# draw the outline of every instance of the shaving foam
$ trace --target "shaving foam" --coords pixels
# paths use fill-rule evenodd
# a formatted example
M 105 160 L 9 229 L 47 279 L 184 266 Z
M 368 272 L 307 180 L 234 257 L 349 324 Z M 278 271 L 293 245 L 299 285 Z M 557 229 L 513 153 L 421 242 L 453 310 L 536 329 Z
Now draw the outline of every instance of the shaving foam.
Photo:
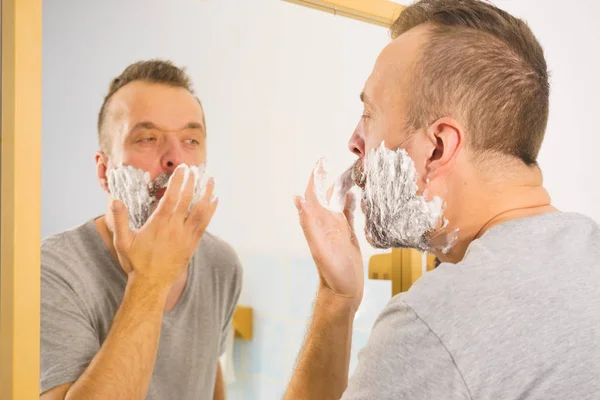
M 345 171 L 334 181 L 330 198 L 327 200 L 327 191 L 326 180 L 328 171 L 326 158 L 321 158 L 313 171 L 315 190 L 315 194 L 320 204 L 324 207 L 334 212 L 339 213 L 343 212 L 346 205 L 346 200 L 349 193 L 353 195 L 350 191 L 354 185 L 352 177 L 352 168 L 350 168 Z M 354 209 L 355 200 L 353 197 L 349 202 L 350 209 Z
M 447 253 L 458 238 L 456 232 L 435 232 L 442 226 L 447 226 L 447 222 L 443 218 L 443 212 L 445 205 L 441 198 L 434 196 L 431 200 L 427 200 L 427 191 L 422 195 L 418 195 L 418 175 L 413 161 L 404 149 L 393 151 L 389 149 L 382 143 L 379 147 L 370 151 L 365 158 L 364 176 L 359 178 L 364 182 L 364 189 L 362 199 L 364 204 L 366 223 L 365 229 L 368 241 L 375 247 L 384 249 L 393 248 L 413 248 L 423 251 L 440 250 Z
M 326 180 L 328 172 L 327 158 L 323 157 L 318 160 L 318 161 L 313 171 L 314 191 L 318 201 L 323 207 L 327 207 L 327 203 L 326 192 L 327 191 L 326 184 Z
M 163 174 L 151 181 L 149 173 L 140 169 L 129 166 L 122 165 L 115 168 L 110 168 L 107 174 L 110 193 L 116 199 L 122 200 L 128 209 L 130 229 L 135 232 L 143 226 L 158 206 L 159 202 L 156 195 L 159 190 L 168 186 L 172 178 L 172 174 Z M 193 197 L 189 209 L 203 197 L 210 176 L 207 172 L 204 165 L 196 166 L 189 166 L 182 164 L 176 168 L 185 168 L 183 189 L 187 180 L 191 178 L 195 180 Z M 217 197 L 213 196 L 211 201 L 215 201 Z
M 182 191 L 184 188 L 186 183 L 191 175 L 195 181 L 193 197 L 190 205 L 190 209 L 204 196 L 208 182 L 211 177 L 207 171 L 204 165 L 194 166 L 189 166 L 185 164 L 180 164 L 176 169 L 183 168 L 184 170 L 184 177 L 181 189 Z M 214 194 L 211 199 L 212 203 L 216 200 L 216 197 Z M 173 177 L 173 174 L 169 179 L 167 185 L 170 184 Z

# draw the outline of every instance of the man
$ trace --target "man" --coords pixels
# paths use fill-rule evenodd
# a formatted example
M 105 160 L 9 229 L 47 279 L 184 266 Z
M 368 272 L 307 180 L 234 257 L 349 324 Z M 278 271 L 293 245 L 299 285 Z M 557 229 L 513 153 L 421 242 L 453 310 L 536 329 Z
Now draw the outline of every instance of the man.
M 313 319 L 285 399 L 596 399 L 600 394 L 600 289 L 600 227 L 592 220 L 579 214 L 558 212 L 542 184 L 542 174 L 536 161 L 547 124 L 549 105 L 548 73 L 542 49 L 526 24 L 486 2 L 475 0 L 422 0 L 406 8 L 392 26 L 392 41 L 381 53 L 363 90 L 364 114 L 350 140 L 350 150 L 359 156 L 357 183 L 363 190 L 361 206 L 366 215 L 366 236 L 375 247 L 412 247 L 431 250 L 443 263 L 420 279 L 408 292 L 395 296 L 377 319 L 366 347 L 361 351 L 355 375 L 348 381 L 352 321 L 363 295 L 363 264 L 352 226 L 350 200 L 344 213 L 336 213 L 319 202 L 313 174 L 304 197 L 295 200 L 301 222 L 321 279 Z
M 101 186 L 108 194 L 108 213 L 74 229 L 43 240 L 42 250 L 41 359 L 41 399 L 224 399 L 224 388 L 218 362 L 241 289 L 242 270 L 235 252 L 228 244 L 205 231 L 217 206 L 212 194 L 214 182 L 206 179 L 206 126 L 202 106 L 193 93 L 190 81 L 184 71 L 165 61 L 152 60 L 131 64 L 112 83 L 99 113 L 98 128 L 101 151 L 96 154 L 97 174 Z

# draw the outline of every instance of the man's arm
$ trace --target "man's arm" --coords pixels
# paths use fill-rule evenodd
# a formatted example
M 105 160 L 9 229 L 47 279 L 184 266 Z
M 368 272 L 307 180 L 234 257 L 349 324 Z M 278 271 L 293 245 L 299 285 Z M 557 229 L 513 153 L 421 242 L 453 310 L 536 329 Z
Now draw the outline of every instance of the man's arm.
M 130 279 L 127 286 L 122 303 L 114 318 L 113 324 L 107 337 L 100 349 L 82 375 L 73 383 L 56 387 L 46 392 L 41 396 L 41 400 L 70 399 L 145 399 L 156 358 L 165 302 L 168 291 L 150 288 Z
M 133 278 L 128 283 L 121 306 L 117 312 L 109 333 L 100 350 L 80 378 L 69 388 L 65 399 L 142 399 L 146 396 L 155 363 L 158 346 L 164 308 L 168 291 L 163 288 L 152 288 L 137 282 Z
M 320 279 L 320 285 L 316 300 L 313 318 L 299 361 L 286 393 L 283 399 L 309 399 L 336 400 L 341 397 L 348 383 L 348 376 L 353 319 L 362 299 L 364 283 L 362 257 L 353 227 L 354 198 L 351 193 L 342 193 L 346 200 L 343 213 L 333 211 L 319 202 L 316 193 L 325 189 L 316 187 L 315 177 L 322 177 L 325 173 L 321 161 L 311 175 L 304 199 L 296 198 L 295 203 L 299 212 L 300 222 L 317 268 Z
M 341 297 L 324 288 L 319 290 L 316 301 L 313 318 L 293 376 L 283 399 L 339 399 L 342 395 L 347 386 L 352 334 L 352 325 L 355 313 L 347 298 Z
M 183 187 L 183 172 L 179 167 L 158 207 L 147 223 L 136 234 L 129 230 L 128 212 L 122 202 L 114 202 L 112 209 L 114 224 L 115 244 L 121 265 L 128 273 L 128 282 L 121 305 L 115 316 L 108 336 L 83 373 L 67 390 L 65 397 L 61 397 L 65 386 L 55 388 L 45 393 L 45 399 L 63 398 L 70 399 L 142 399 L 146 397 L 156 358 L 163 315 L 167 295 L 174 281 L 185 269 L 216 208 L 216 204 L 210 200 L 214 183 L 210 182 L 203 198 L 186 217 L 191 200 L 194 180 L 190 178 Z

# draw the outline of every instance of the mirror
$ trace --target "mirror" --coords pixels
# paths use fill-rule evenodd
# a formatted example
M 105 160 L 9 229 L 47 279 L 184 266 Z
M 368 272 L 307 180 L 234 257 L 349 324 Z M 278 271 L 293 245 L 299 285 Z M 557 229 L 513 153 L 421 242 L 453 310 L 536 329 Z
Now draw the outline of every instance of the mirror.
M 344 7 L 331 9 L 332 1 L 268 0 L 245 2 L 230 0 L 177 0 L 168 4 L 155 0 L 140 4 L 113 0 L 101 2 L 44 2 L 42 23 L 41 200 L 40 238 L 59 269 L 42 276 L 42 293 L 46 281 L 64 289 L 51 302 L 55 312 L 76 310 L 78 303 L 81 319 L 70 342 L 42 360 L 42 390 L 66 383 L 59 370 L 48 373 L 53 357 L 68 356 L 69 348 L 91 344 L 96 330 L 105 338 L 122 299 L 126 277 L 107 247 L 95 255 L 100 266 L 113 269 L 105 276 L 80 262 L 67 262 L 73 253 L 90 254 L 86 247 L 95 239 L 100 249 L 104 235 L 79 237 L 80 230 L 98 226 L 94 221 L 108 211 L 107 196 L 98 177 L 98 115 L 111 81 L 133 62 L 154 59 L 170 60 L 188 74 L 205 116 L 207 170 L 215 177 L 219 206 L 207 229 L 219 251 L 229 254 L 231 248 L 244 273 L 238 299 L 233 276 L 228 284 L 238 309 L 224 306 L 216 313 L 199 313 L 194 327 L 186 323 L 177 336 L 165 328 L 161 341 L 175 345 L 183 343 L 199 346 L 202 359 L 219 359 L 228 399 L 280 399 L 290 377 L 311 316 L 318 277 L 299 224 L 292 197 L 301 193 L 318 158 L 328 156 L 331 181 L 355 161 L 347 143 L 363 111 L 359 95 L 382 48 L 390 41 L 385 22 L 372 23 L 363 11 Z M 559 208 L 579 211 L 600 220 L 597 206 L 600 192 L 586 183 L 595 181 L 595 173 L 582 161 L 591 159 L 599 140 L 577 115 L 593 115 L 598 105 L 589 88 L 600 86 L 585 46 L 591 47 L 592 24 L 573 24 L 569 33 L 557 31 L 546 15 L 558 17 L 566 11 L 557 5 L 544 4 L 544 14 L 534 2 L 497 1 L 497 5 L 527 19 L 547 50 L 547 60 L 553 71 L 553 109 L 540 159 L 547 186 Z M 354 324 L 350 375 L 356 366 L 358 352 L 366 345 L 373 322 L 390 299 L 390 280 L 370 279 L 365 268 L 365 294 Z M 185 280 L 166 323 L 177 325 L 177 304 L 198 304 L 201 291 L 192 291 Z M 375 250 L 359 235 L 365 267 L 374 256 L 386 252 Z M 190 340 L 198 331 L 213 340 L 209 346 Z M 199 269 L 221 273 L 214 263 L 198 261 Z M 364 218 L 357 212 L 356 231 L 363 232 Z M 57 245 L 65 242 L 64 235 L 76 236 L 71 247 Z M 231 318 L 234 323 L 225 330 L 216 321 Z M 235 261 L 222 261 L 235 276 Z M 170 377 L 167 362 L 160 371 L 167 381 Z M 80 374 L 83 364 L 69 372 L 71 378 Z M 590 78 L 584 83 L 574 78 L 573 72 Z M 158 358 L 169 359 L 168 351 L 160 349 Z M 172 354 L 194 355 L 178 347 Z M 162 396 L 158 384 L 151 389 L 156 397 Z M 56 318 L 54 328 L 59 329 L 61 321 Z M 65 340 L 55 335 L 54 344 Z M 112 289 L 106 283 L 114 278 Z
M 292 196 L 303 193 L 309 175 L 320 156 L 328 156 L 332 180 L 356 160 L 346 145 L 363 111 L 359 95 L 381 49 L 390 40 L 387 27 L 357 19 L 285 1 L 183 1 L 166 5 L 157 1 L 146 3 L 143 9 L 132 2 L 44 3 L 42 205 L 42 238 L 76 228 L 107 211 L 107 198 L 98 181 L 94 155 L 98 151 L 97 116 L 112 79 L 135 61 L 161 58 L 185 68 L 202 103 L 206 119 L 206 153 L 208 170 L 215 176 L 219 205 L 208 231 L 232 245 L 245 271 L 239 305 L 252 308 L 252 339 L 235 338 L 231 356 L 233 368 L 223 368 L 229 398 L 279 399 L 287 384 L 306 331 L 317 286 L 317 274 L 299 224 Z M 368 283 L 363 307 L 356 320 L 352 364 L 354 369 L 357 351 L 364 345 L 376 316 L 390 298 L 390 282 L 374 281 Z M 373 251 L 362 238 L 366 264 Z

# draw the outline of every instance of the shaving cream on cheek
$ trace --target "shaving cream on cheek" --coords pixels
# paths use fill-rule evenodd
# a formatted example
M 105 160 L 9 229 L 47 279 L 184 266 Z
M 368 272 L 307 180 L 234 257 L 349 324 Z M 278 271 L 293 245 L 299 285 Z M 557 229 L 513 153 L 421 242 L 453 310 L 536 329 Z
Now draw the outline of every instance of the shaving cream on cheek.
M 149 173 L 131 166 L 122 166 L 115 168 L 111 168 L 108 172 L 108 185 L 110 192 L 113 197 L 122 201 L 127 207 L 129 214 L 129 223 L 132 231 L 137 231 L 144 224 L 156 207 L 157 203 L 156 197 L 150 194 L 149 187 L 151 185 Z
M 189 166 L 185 164 L 180 164 L 177 168 L 185 168 L 184 179 L 181 188 L 183 190 L 188 179 L 191 175 L 195 181 L 193 197 L 190 205 L 190 209 L 204 196 L 208 182 L 211 177 L 204 165 L 194 166 Z M 216 196 L 213 194 L 211 201 L 212 202 L 216 201 Z M 172 175 L 168 181 L 167 185 L 171 183 Z
M 451 247 L 456 239 L 455 235 L 435 235 L 435 249 L 432 245 L 431 234 L 442 225 L 444 204 L 442 200 L 437 196 L 428 201 L 426 195 L 418 195 L 418 175 L 413 161 L 404 149 L 388 150 L 383 143 L 378 148 L 370 151 L 365 160 L 364 177 L 365 184 L 363 198 L 366 220 L 366 232 L 368 241 L 376 248 L 413 248 L 423 251 L 431 251 L 439 248 L 447 252 Z
M 149 173 L 131 166 L 126 166 L 122 165 L 116 168 L 110 168 L 108 172 L 108 185 L 110 192 L 114 198 L 121 200 L 127 207 L 129 214 L 129 223 L 131 230 L 135 232 L 143 226 L 157 207 L 159 202 L 156 196 L 157 190 L 167 187 L 171 183 L 172 175 L 167 174 L 163 174 L 151 181 Z M 193 166 L 189 167 L 183 163 L 177 168 L 185 168 L 184 182 L 182 185 L 182 190 L 185 185 L 185 181 L 191 177 L 195 180 L 193 197 L 190 205 L 190 209 L 203 197 L 210 176 L 207 172 L 205 166 Z M 212 202 L 217 198 L 213 195 Z

